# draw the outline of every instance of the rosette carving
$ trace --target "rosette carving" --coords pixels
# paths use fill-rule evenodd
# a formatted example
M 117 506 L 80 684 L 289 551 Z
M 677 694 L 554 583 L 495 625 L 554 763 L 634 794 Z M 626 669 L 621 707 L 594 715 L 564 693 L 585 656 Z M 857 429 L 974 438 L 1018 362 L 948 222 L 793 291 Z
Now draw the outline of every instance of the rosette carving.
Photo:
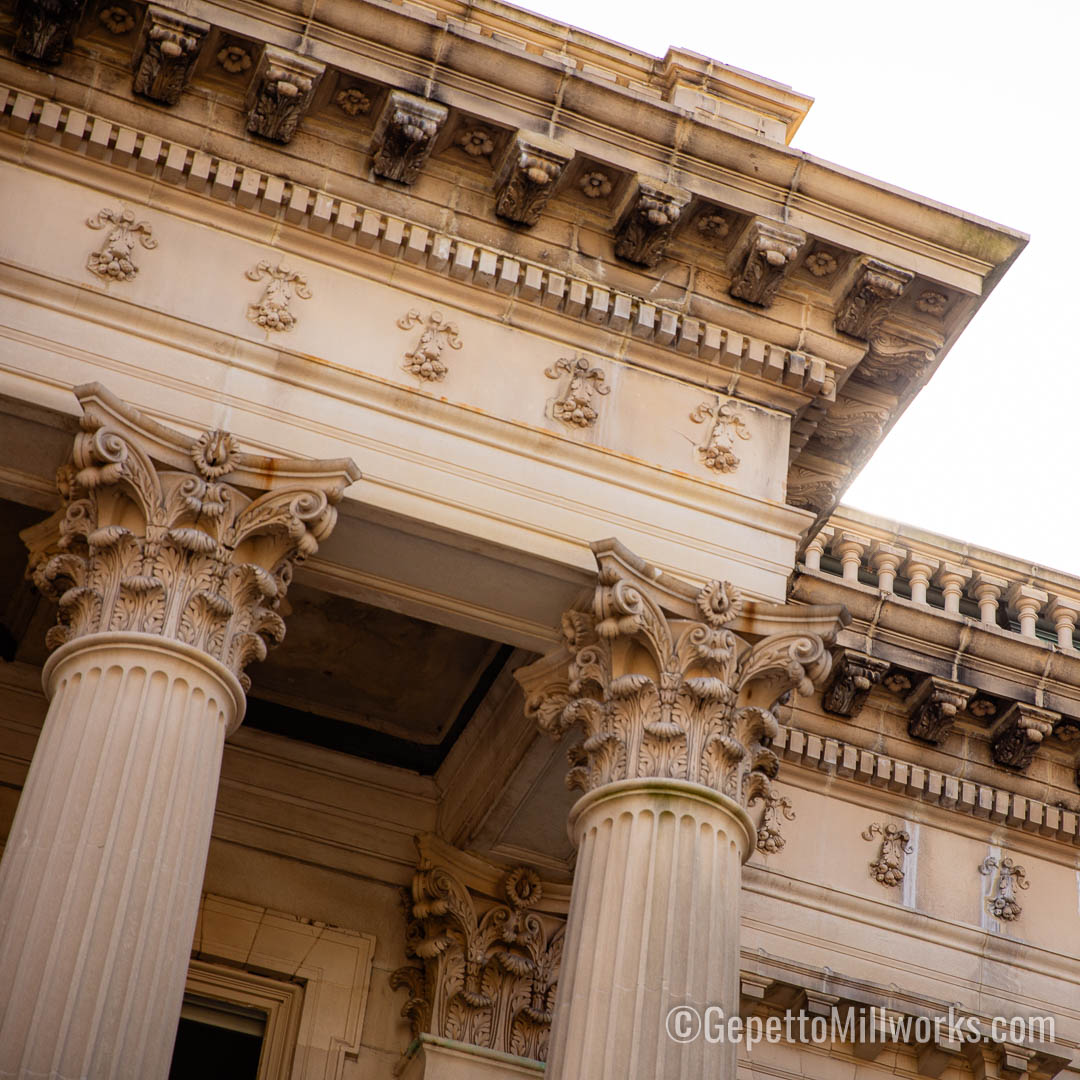
M 414 1038 L 426 1033 L 541 1061 L 546 1060 L 554 998 L 562 955 L 564 924 L 535 910 L 544 893 L 537 872 L 523 865 L 508 872 L 501 881 L 502 896 L 494 903 L 473 892 L 444 867 L 435 866 L 416 872 L 407 901 L 406 953 L 420 963 L 397 969 L 391 976 L 391 987 L 409 992 L 401 1013 L 412 1025 Z
M 234 436 L 214 429 L 193 440 L 157 424 L 122 403 L 97 383 L 76 389 L 84 410 L 71 464 L 60 467 L 56 481 L 64 502 L 57 516 L 58 533 L 31 554 L 29 571 L 39 589 L 59 603 L 58 620 L 45 639 L 50 649 L 81 636 L 104 631 L 133 631 L 166 637 L 199 648 L 232 670 L 247 690 L 250 684 L 242 670 L 282 640 L 286 628 L 277 608 L 290 583 L 294 566 L 315 552 L 336 523 L 336 506 L 347 484 L 360 475 L 350 461 L 313 462 L 260 458 L 238 452 Z M 249 493 L 291 474 L 297 478 L 252 497 Z
M 808 694 L 827 677 L 832 660 L 826 649 L 842 619 L 841 607 L 788 608 L 746 602 L 730 583 L 711 582 L 701 589 L 674 579 L 636 558 L 614 540 L 592 545 L 600 570 L 591 608 L 563 615 L 563 647 L 516 674 L 526 693 L 526 710 L 548 734 L 558 738 L 577 727 L 584 738 L 572 748 L 568 785 L 588 791 L 619 780 L 639 778 L 679 778 L 711 787 L 744 806 L 756 796 L 767 799 L 780 762 L 770 746 L 779 729 L 773 707 L 792 691 Z

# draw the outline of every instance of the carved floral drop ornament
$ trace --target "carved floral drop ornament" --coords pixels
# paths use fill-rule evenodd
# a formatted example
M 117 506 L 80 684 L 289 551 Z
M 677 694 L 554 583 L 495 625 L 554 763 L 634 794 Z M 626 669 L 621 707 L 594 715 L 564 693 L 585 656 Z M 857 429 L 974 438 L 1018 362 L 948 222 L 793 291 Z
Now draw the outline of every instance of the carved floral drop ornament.
M 557 379 L 566 374 L 570 379 L 563 394 L 556 398 L 552 406 L 552 416 L 564 423 L 582 428 L 592 426 L 598 418 L 596 397 L 610 394 L 611 387 L 604 384 L 605 374 L 601 368 L 590 365 L 587 358 L 580 355 L 573 359 L 561 358 L 544 372 L 548 378 Z
M 518 866 L 501 879 L 502 897 L 483 911 L 484 897 L 475 895 L 446 868 L 435 866 L 416 872 L 407 901 L 406 953 L 421 963 L 397 969 L 390 977 L 391 987 L 410 993 L 401 1013 L 411 1022 L 414 1039 L 425 1033 L 540 1061 L 545 1061 L 564 940 L 564 923 L 542 917 L 536 909 L 544 894 L 538 875 L 531 868 Z
M 730 402 L 721 403 L 717 402 L 703 401 L 689 416 L 694 423 L 711 422 L 708 439 L 696 449 L 706 467 L 721 473 L 732 473 L 736 471 L 741 461 L 734 451 L 735 440 L 748 441 L 752 436 L 745 422 L 735 412 L 735 406 Z
M 152 228 L 147 221 L 135 222 L 134 212 L 128 209 L 117 211 L 105 208 L 86 220 L 87 225 L 94 230 L 109 229 L 102 245 L 88 256 L 87 267 L 91 272 L 101 277 L 119 281 L 131 281 L 137 276 L 139 268 L 134 261 L 134 251 L 137 240 L 146 249 L 157 248 L 158 242 L 152 235 Z
M 779 854 L 787 844 L 781 833 L 782 819 L 795 820 L 795 815 L 790 798 L 773 794 L 766 796 L 756 792 L 748 801 L 748 806 L 753 806 L 759 801 L 763 801 L 764 805 L 761 822 L 757 832 L 756 847 L 764 855 Z
M 306 278 L 298 272 L 291 271 L 283 263 L 275 267 L 263 259 L 251 270 L 246 271 L 246 278 L 256 282 L 268 277 L 260 302 L 248 306 L 248 319 L 268 330 L 286 332 L 292 330 L 299 320 L 291 311 L 290 306 L 294 294 L 302 299 L 309 299 L 312 295 Z
M 195 647 L 230 668 L 246 691 L 251 684 L 243 669 L 283 639 L 285 625 L 277 609 L 291 582 L 294 566 L 316 552 L 337 521 L 335 507 L 348 483 L 360 477 L 351 461 L 276 460 L 241 453 L 232 434 L 212 429 L 193 440 L 158 424 L 95 383 L 75 388 L 83 410 L 71 465 L 61 466 L 56 479 L 64 503 L 47 527 L 38 527 L 32 539 L 28 572 L 41 593 L 59 602 L 57 622 L 45 638 L 50 650 L 83 636 L 110 630 L 154 635 Z M 292 475 L 296 480 L 265 491 L 278 478 Z
M 998 919 L 1009 922 L 1017 920 L 1023 911 L 1017 900 L 1017 890 L 1030 888 L 1025 868 L 1015 863 L 1012 858 L 1007 856 L 1000 859 L 992 855 L 985 858 L 979 869 L 982 875 L 990 876 L 996 868 L 998 873 L 997 880 L 991 895 L 987 899 L 987 905 L 991 914 Z
M 405 355 L 404 370 L 424 381 L 442 381 L 449 369 L 442 358 L 444 346 L 448 345 L 453 349 L 460 349 L 462 345 L 456 324 L 445 321 L 441 313 L 435 310 L 424 320 L 419 311 L 412 310 L 396 322 L 399 328 L 406 330 L 418 325 L 423 325 L 424 329 L 415 347 Z
M 910 845 L 910 835 L 904 827 L 892 824 L 873 823 L 861 834 L 864 839 L 869 841 L 879 836 L 882 841 L 878 857 L 869 864 L 870 874 L 877 881 L 887 887 L 897 887 L 903 883 L 905 872 L 905 857 L 913 851 Z
M 681 581 L 640 560 L 614 539 L 592 544 L 599 569 L 591 607 L 567 611 L 562 620 L 563 646 L 515 674 L 526 693 L 526 713 L 555 739 L 578 727 L 583 739 L 571 749 L 567 785 L 587 792 L 621 780 L 669 778 L 703 784 L 745 808 L 751 798 L 773 799 L 772 781 L 780 765 L 771 745 L 779 730 L 773 707 L 793 689 L 807 695 L 826 678 L 832 660 L 825 646 L 844 617 L 840 606 L 793 608 L 746 601 L 730 583 L 712 582 L 701 588 Z M 735 629 L 766 624 L 777 631 L 765 636 Z M 772 805 L 783 813 L 782 801 Z

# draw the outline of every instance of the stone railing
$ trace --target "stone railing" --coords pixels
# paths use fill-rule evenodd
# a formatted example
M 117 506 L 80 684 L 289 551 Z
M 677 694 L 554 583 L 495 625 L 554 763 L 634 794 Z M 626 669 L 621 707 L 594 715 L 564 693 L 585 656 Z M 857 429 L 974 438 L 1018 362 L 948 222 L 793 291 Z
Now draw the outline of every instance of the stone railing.
M 845 509 L 831 517 L 826 525 L 809 541 L 804 554 L 805 569 L 836 575 L 847 582 L 866 585 L 948 613 L 966 616 L 1037 641 L 1056 643 L 1061 649 L 1078 649 L 1077 624 L 1080 617 L 1080 579 L 1067 574 L 1035 566 L 1011 557 L 850 510 Z

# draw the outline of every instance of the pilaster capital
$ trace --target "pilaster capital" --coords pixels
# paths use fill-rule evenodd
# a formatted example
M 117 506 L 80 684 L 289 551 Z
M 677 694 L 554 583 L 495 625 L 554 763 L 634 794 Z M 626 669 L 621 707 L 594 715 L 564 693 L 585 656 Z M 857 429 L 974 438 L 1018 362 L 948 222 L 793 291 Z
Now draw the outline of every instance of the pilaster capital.
M 578 724 L 585 738 L 570 751 L 569 786 L 589 791 L 620 780 L 658 778 L 685 780 L 715 789 L 745 808 L 754 797 L 768 798 L 780 762 L 770 747 L 778 729 L 773 707 L 792 690 L 809 694 L 827 678 L 832 660 L 826 647 L 846 618 L 841 606 L 793 607 L 747 602 L 731 583 L 712 581 L 700 588 L 675 578 L 642 561 L 615 540 L 593 544 L 599 573 L 591 607 L 563 615 L 563 647 L 515 673 L 526 694 L 526 712 L 556 739 Z
M 84 412 L 74 441 L 73 464 L 62 466 L 56 479 L 64 504 L 52 520 L 56 529 L 32 528 L 23 533 L 30 550 L 29 571 L 39 589 L 59 602 L 58 620 L 45 639 L 50 649 L 84 635 L 112 631 L 158 635 L 201 650 L 237 675 L 246 691 L 251 684 L 242 669 L 282 640 L 285 627 L 277 608 L 290 583 L 295 565 L 314 553 L 336 524 L 336 505 L 348 484 L 361 475 L 348 459 L 323 461 L 264 457 L 241 452 L 233 435 L 220 430 L 206 431 L 197 440 L 165 427 L 120 400 L 95 382 L 74 389 Z

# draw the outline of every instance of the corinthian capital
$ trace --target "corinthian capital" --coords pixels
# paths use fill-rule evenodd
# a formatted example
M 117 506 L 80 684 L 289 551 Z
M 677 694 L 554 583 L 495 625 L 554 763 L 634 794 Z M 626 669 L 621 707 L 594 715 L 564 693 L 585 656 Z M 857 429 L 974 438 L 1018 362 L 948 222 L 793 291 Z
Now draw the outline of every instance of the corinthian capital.
M 284 638 L 284 624 L 276 609 L 291 580 L 294 566 L 315 551 L 337 522 L 335 506 L 348 484 L 360 476 L 350 459 L 322 461 L 266 458 L 240 452 L 232 434 L 215 429 L 193 439 L 153 421 L 96 383 L 75 388 L 84 413 L 74 442 L 73 463 L 58 470 L 58 487 L 65 502 L 50 523 L 26 531 L 32 578 L 41 591 L 59 601 L 58 620 L 45 639 L 50 650 L 81 636 L 106 631 L 154 634 L 198 648 L 231 669 L 247 690 L 250 684 L 242 669 Z
M 591 608 L 567 612 L 563 618 L 563 646 L 515 675 L 526 693 L 526 709 L 544 731 L 558 738 L 577 725 L 585 738 L 569 752 L 573 766 L 566 783 L 587 791 L 625 779 L 672 778 L 704 784 L 744 806 L 756 795 L 768 798 L 780 762 L 770 746 L 778 728 L 773 708 L 791 690 L 809 695 L 829 674 L 831 659 L 826 647 L 847 617 L 841 606 L 793 607 L 746 602 L 733 585 L 715 580 L 699 588 L 668 575 L 637 558 L 614 539 L 592 545 L 599 571 Z

